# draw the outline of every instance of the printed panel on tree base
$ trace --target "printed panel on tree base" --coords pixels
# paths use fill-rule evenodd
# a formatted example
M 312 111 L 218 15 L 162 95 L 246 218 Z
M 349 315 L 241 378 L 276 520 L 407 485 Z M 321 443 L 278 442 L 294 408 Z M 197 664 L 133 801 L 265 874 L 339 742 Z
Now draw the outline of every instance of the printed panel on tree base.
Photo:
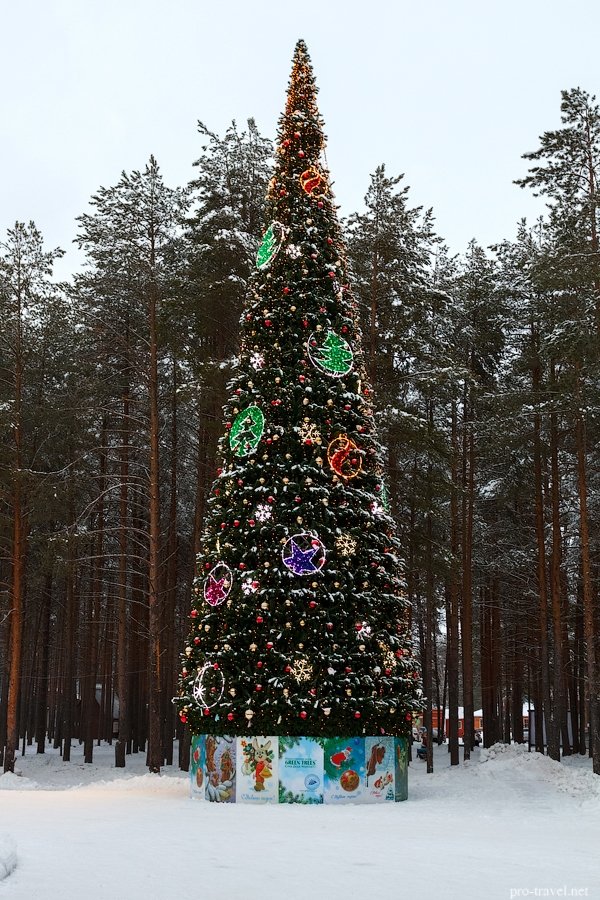
M 363 800 L 365 793 L 365 739 L 360 737 L 350 738 L 326 738 L 324 745 L 324 798 L 326 803 L 355 803 Z
M 279 803 L 323 804 L 324 771 L 323 756 L 324 738 L 295 737 L 279 737 Z
M 224 803 L 288 803 L 315 804 L 382 803 L 406 800 L 408 796 L 408 739 L 390 736 L 337 738 L 265 736 L 232 737 L 197 735 L 192 738 L 190 765 L 191 794 L 192 798 Z
M 205 786 L 206 759 L 205 750 L 206 740 L 204 735 L 194 735 L 191 742 L 190 763 L 191 795 L 193 799 L 205 800 Z
M 237 802 L 246 803 L 271 803 L 278 802 L 278 780 L 279 746 L 278 737 L 267 737 L 240 737 L 236 738 L 237 768 Z
M 236 799 L 236 738 L 230 737 L 207 735 L 205 739 L 206 773 L 206 799 L 213 802 L 221 802 L 234 803 Z
M 370 737 L 365 737 L 365 802 L 395 802 L 395 771 L 394 738 L 390 736 L 384 736 L 380 738 Z
M 408 740 L 403 737 L 396 737 L 394 740 L 395 762 L 395 801 L 400 802 L 408 799 Z

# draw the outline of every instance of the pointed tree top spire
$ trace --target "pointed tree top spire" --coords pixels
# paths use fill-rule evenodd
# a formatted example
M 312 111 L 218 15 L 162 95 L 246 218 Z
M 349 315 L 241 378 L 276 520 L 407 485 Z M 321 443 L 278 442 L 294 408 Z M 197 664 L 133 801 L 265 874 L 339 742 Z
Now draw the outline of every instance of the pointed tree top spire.
M 290 117 L 314 119 L 316 124 L 321 128 L 322 124 L 316 101 L 316 95 L 318 91 L 309 54 L 304 40 L 300 39 L 296 45 L 293 58 L 292 70 L 289 83 L 285 114 L 279 127 L 285 127 L 285 118 Z

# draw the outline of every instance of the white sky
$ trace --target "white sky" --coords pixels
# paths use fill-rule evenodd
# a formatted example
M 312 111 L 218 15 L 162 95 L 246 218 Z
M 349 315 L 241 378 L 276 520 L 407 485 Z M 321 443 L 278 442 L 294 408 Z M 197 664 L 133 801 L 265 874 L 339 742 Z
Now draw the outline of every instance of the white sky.
M 543 207 L 511 182 L 526 171 L 520 154 L 538 147 L 538 134 L 559 125 L 560 90 L 580 86 L 593 94 L 599 91 L 600 4 L 591 0 L 429 0 L 424 4 L 395 0 L 224 0 L 0 0 L 0 89 L 3 95 L 0 122 L 0 230 L 19 220 L 34 219 L 50 245 L 68 250 L 56 273 L 65 277 L 77 264 L 74 220 L 98 186 L 115 184 L 123 170 L 142 168 L 153 152 L 169 185 L 185 184 L 193 175 L 192 161 L 201 153 L 196 120 L 221 133 L 233 117 L 241 123 L 253 115 L 263 133 L 272 137 L 283 104 L 295 41 L 306 39 L 320 89 L 320 106 L 329 140 L 327 154 L 343 216 L 360 207 L 374 166 L 385 161 L 389 174 L 405 173 L 413 205 L 434 206 L 438 231 L 454 250 L 462 250 L 472 236 L 485 245 L 513 235 L 520 216 L 534 217 Z

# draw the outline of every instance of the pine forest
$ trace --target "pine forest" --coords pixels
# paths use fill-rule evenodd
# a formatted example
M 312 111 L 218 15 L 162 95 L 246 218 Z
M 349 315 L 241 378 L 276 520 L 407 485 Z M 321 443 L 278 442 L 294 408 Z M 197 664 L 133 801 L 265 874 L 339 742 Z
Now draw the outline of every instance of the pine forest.
M 167 184 L 154 156 L 109 186 L 99 186 L 72 227 L 83 263 L 68 281 L 58 282 L 52 268 L 67 248 L 49 248 L 30 208 L 0 235 L 0 762 L 7 773 L 31 744 L 41 755 L 51 744 L 67 762 L 77 742 L 90 764 L 100 743 L 114 745 L 114 766 L 126 768 L 132 754 L 144 754 L 151 773 L 171 764 L 189 768 L 190 731 L 202 728 L 189 708 L 191 683 L 182 672 L 223 624 L 229 636 L 221 667 L 257 693 L 282 672 L 279 698 L 243 714 L 244 687 L 231 697 L 215 733 L 243 734 L 244 720 L 272 729 L 279 714 L 289 735 L 307 733 L 305 706 L 286 693 L 293 665 L 299 682 L 317 677 L 332 732 L 394 712 L 393 699 L 402 683 L 402 732 L 418 721 L 427 730 L 426 765 L 433 772 L 433 741 L 447 742 L 452 766 L 469 759 L 482 721 L 483 744 L 525 743 L 556 761 L 569 754 L 589 755 L 600 776 L 600 117 L 596 98 L 578 87 L 556 98 L 561 127 L 530 136 L 521 188 L 544 198 L 546 213 L 490 248 L 473 240 L 458 253 L 436 230 L 435 210 L 418 206 L 401 159 L 388 159 L 363 177 L 364 206 L 343 216 L 318 165 L 322 135 L 316 105 L 300 120 L 291 100 L 276 135 L 262 135 L 252 117 L 219 134 L 198 122 L 198 149 L 189 184 Z M 338 589 L 353 597 L 328 644 L 328 612 L 291 577 L 318 571 L 325 548 L 339 563 L 321 590 L 334 604 Z M 277 601 L 285 641 L 261 675 L 243 640 L 259 642 L 274 607 L 258 603 L 263 585 Z M 258 610 L 250 636 L 224 601 L 230 573 L 241 568 L 239 602 Z M 397 632 L 374 632 L 367 663 L 353 647 L 377 625 L 364 614 L 367 594 L 379 613 L 401 621 Z M 252 543 L 259 532 L 286 566 L 270 569 Z M 274 496 L 264 479 L 288 464 L 292 479 Z M 244 575 L 238 545 L 265 567 L 262 576 Z M 210 586 L 209 613 L 201 612 L 196 595 L 219 564 Z M 308 341 L 312 364 L 302 369 L 298 348 Z M 315 655 L 293 650 L 302 640 L 315 643 Z M 294 306 L 306 283 L 311 306 Z M 246 456 L 262 440 L 256 467 Z M 349 373 L 354 339 L 362 341 Z M 254 404 L 261 396 L 268 428 Z M 329 494 L 330 469 L 339 475 Z M 294 63 L 306 57 L 300 41 Z M 320 540 L 306 526 L 310 515 Z

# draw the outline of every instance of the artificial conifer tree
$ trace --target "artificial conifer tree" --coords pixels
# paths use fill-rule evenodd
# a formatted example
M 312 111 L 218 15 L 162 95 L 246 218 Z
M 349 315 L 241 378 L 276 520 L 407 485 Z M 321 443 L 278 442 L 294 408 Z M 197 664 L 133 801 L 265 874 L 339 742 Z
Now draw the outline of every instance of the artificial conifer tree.
M 286 107 L 279 124 L 275 171 L 267 192 L 267 229 L 257 254 L 257 265 L 241 320 L 241 346 L 226 408 L 220 450 L 222 462 L 212 489 L 194 586 L 190 633 L 183 658 L 178 709 L 193 733 L 241 735 L 405 735 L 411 728 L 411 713 L 421 705 L 420 677 L 411 651 L 409 606 L 403 593 L 401 566 L 382 475 L 382 450 L 377 441 L 371 390 L 366 377 L 357 312 L 350 288 L 343 242 L 323 155 L 324 139 L 310 60 L 303 40 L 296 45 Z

